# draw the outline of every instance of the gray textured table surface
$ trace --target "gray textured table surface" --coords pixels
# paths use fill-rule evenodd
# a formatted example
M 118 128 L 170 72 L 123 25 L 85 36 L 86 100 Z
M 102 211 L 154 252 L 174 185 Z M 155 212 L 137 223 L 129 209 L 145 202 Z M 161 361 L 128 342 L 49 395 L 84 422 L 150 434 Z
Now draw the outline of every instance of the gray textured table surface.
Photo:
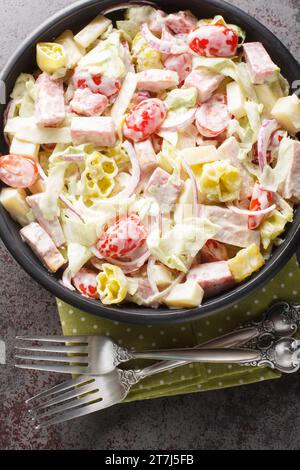
M 0 449 L 154 449 L 158 450 L 179 449 L 300 449 L 300 388 L 299 375 L 286 377 L 281 380 L 228 390 L 121 406 L 47 430 L 36 432 L 28 419 L 24 405 L 24 399 L 36 393 L 41 389 L 56 384 L 60 379 L 56 376 L 22 372 L 13 370 L 12 349 L 15 334 L 58 334 L 60 330 L 54 298 L 30 279 L 20 268 L 0 243 L 0 338 L 8 340 L 8 365 L 0 368 Z M 0 0 L 1 32 L 0 67 L 2 67 L 20 41 L 35 27 L 59 9 L 69 4 L 71 0 Z M 238 5 L 270 28 L 286 45 L 300 61 L 300 0 L 274 0 L 267 2 L 260 0 L 231 0 L 230 3 Z

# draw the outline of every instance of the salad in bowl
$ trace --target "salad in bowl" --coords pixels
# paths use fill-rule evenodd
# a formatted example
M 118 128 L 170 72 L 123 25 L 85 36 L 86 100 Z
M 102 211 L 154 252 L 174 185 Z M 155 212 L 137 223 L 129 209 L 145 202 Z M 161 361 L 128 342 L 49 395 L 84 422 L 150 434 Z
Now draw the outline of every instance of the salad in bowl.
M 169 14 L 148 6 L 134 6 L 126 9 L 124 19 L 115 23 L 100 14 L 80 32 L 67 30 L 53 41 L 36 44 L 37 69 L 33 74 L 22 73 L 16 81 L 6 112 L 4 131 L 10 154 L 0 156 L 1 204 L 21 226 L 20 235 L 51 273 L 60 273 L 61 283 L 68 289 L 106 305 L 120 304 L 126 301 L 153 308 L 163 305 L 171 309 L 200 307 L 204 298 L 214 297 L 244 281 L 263 266 L 275 247 L 282 243 L 287 224 L 293 221 L 294 207 L 300 200 L 300 144 L 295 136 L 300 130 L 300 99 L 290 94 L 288 83 L 261 42 L 248 42 L 245 33 L 236 25 L 228 24 L 222 16 L 206 19 L 196 18 L 189 10 Z

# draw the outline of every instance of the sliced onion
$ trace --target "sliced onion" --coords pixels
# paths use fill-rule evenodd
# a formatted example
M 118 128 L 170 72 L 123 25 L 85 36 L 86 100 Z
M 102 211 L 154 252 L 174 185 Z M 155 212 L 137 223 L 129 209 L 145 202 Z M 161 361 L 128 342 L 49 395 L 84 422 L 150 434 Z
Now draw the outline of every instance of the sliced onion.
M 8 104 L 4 112 L 3 119 L 3 128 L 5 128 L 8 120 L 14 117 L 16 108 L 19 103 L 19 101 L 15 99 L 12 99 Z M 7 134 L 4 131 L 4 139 L 8 147 L 10 147 L 10 143 L 11 144 Z
M 163 40 L 158 38 L 152 34 L 147 24 L 145 22 L 141 27 L 141 32 L 144 38 L 149 45 L 154 49 L 161 53 L 168 54 L 178 55 L 188 51 L 188 47 L 185 45 L 180 45 L 176 44 L 175 39 L 172 41 Z
M 98 260 L 104 260 L 103 256 L 100 254 L 96 246 L 92 246 L 88 248 L 90 249 L 90 250 L 93 254 Z
M 271 137 L 274 132 L 280 128 L 279 123 L 275 120 L 270 120 L 264 119 L 261 128 L 259 132 L 257 145 L 258 149 L 258 159 L 259 163 L 260 171 L 263 172 L 264 168 L 267 164 L 267 157 L 266 157 L 269 144 Z
M 197 181 L 195 176 L 190 166 L 183 157 L 182 159 L 183 165 L 185 170 L 190 178 L 193 184 L 194 206 L 195 205 L 198 213 L 198 208 L 200 200 L 199 199 L 199 194 Z
M 64 271 L 63 276 L 61 281 L 60 281 L 62 285 L 71 291 L 75 291 L 76 290 L 72 284 L 72 279 L 71 272 L 69 268 L 68 268 Z
M 65 196 L 61 194 L 59 197 L 60 201 L 75 215 L 84 223 L 85 221 L 82 216 L 81 214 L 72 204 Z
M 233 204 L 227 204 L 228 209 L 229 209 L 236 213 L 241 215 L 252 216 L 256 216 L 265 215 L 269 213 L 274 211 L 276 208 L 276 204 L 274 204 L 268 208 L 255 211 L 248 210 L 239 208 Z
M 48 178 L 46 174 L 41 166 L 39 161 L 37 161 L 36 166 L 37 166 L 39 175 L 41 179 L 45 182 L 49 179 Z
M 66 154 L 61 156 L 62 160 L 66 161 L 67 162 L 71 162 L 80 163 L 85 161 L 85 154 Z
M 125 262 L 127 261 L 122 261 L 115 259 L 107 259 L 108 262 L 121 268 L 125 274 L 129 274 L 134 272 L 141 268 L 144 265 L 151 255 L 150 251 L 147 249 L 140 257 L 131 261 Z
M 160 129 L 162 131 L 177 131 L 182 130 L 190 126 L 194 122 L 197 109 L 198 108 L 191 108 L 193 109 L 189 109 L 186 113 L 182 114 L 179 115 L 174 118 L 167 118 L 163 123 Z
M 101 260 L 96 257 L 95 257 L 91 259 L 90 262 L 93 266 L 95 268 L 99 271 L 103 271 L 103 265 L 105 262 L 105 260 Z M 91 247 L 90 250 L 92 251 Z
M 154 294 L 158 294 L 159 292 L 154 276 L 154 272 L 153 272 L 155 265 L 157 261 L 153 256 L 151 256 L 148 262 L 147 270 L 148 280 L 152 289 L 152 292 L 153 290 Z
M 140 182 L 141 178 L 141 170 L 139 161 L 135 151 L 132 145 L 129 141 L 124 141 L 123 146 L 127 153 L 131 162 L 132 168 L 132 179 L 130 183 L 124 190 L 112 198 L 107 199 L 108 202 L 113 203 L 118 202 L 122 199 L 127 199 L 133 195 Z

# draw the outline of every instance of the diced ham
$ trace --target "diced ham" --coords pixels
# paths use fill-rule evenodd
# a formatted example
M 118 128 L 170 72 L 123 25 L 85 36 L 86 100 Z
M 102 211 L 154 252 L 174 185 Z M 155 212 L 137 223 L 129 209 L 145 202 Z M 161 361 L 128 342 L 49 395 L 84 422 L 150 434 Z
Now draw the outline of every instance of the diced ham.
M 37 90 L 37 96 L 35 114 L 36 124 L 41 127 L 53 127 L 62 124 L 65 119 L 66 115 L 63 84 L 62 80 L 52 80 L 49 74 L 43 73 L 38 78 L 36 82 Z
M 72 119 L 71 130 L 72 140 L 75 145 L 79 145 L 87 143 L 93 144 L 97 146 L 104 147 L 111 147 L 115 146 L 117 141 L 117 137 L 115 125 L 111 117 L 77 117 Z
M 38 223 L 33 223 L 21 229 L 20 234 L 23 240 L 30 246 L 33 251 L 41 261 L 47 268 L 51 272 L 55 273 L 62 267 L 67 263 L 55 245 L 53 241 L 45 231 Z
M 176 184 L 170 181 L 170 174 L 160 168 L 157 168 L 152 175 L 145 190 L 145 196 L 153 197 L 157 201 L 160 206 L 162 213 L 169 212 L 171 208 L 175 205 L 180 193 L 182 189 L 182 184 Z
M 140 165 L 142 177 L 142 180 L 147 180 L 151 175 L 158 167 L 158 163 L 154 149 L 151 140 L 148 140 L 140 142 L 134 144 L 135 149 Z
M 190 280 L 195 280 L 203 288 L 205 292 L 205 296 L 212 296 L 217 295 L 223 291 L 231 288 L 235 285 L 235 281 L 231 272 L 227 261 L 220 261 L 218 262 L 208 263 L 199 265 L 192 268 L 188 274 L 187 279 Z
M 285 199 L 291 199 L 298 204 L 300 201 L 300 141 L 294 141 L 293 146 L 293 156 L 292 163 L 287 176 L 283 189 L 282 194 Z
M 173 88 L 179 85 L 179 78 L 177 73 L 173 71 L 160 69 L 148 69 L 137 74 L 137 81 L 138 79 L 137 88 L 140 90 L 153 92 L 157 92 L 168 89 Z
M 174 55 L 168 55 L 166 59 L 164 61 L 164 65 L 166 69 L 173 71 L 177 73 L 179 77 L 180 83 L 182 83 L 187 77 L 191 72 L 192 68 L 192 55 L 188 53 L 182 53 L 184 54 Z
M 228 259 L 228 254 L 227 249 L 225 245 L 215 240 L 208 240 L 207 242 L 201 250 L 200 253 L 200 257 L 201 263 L 208 263 L 220 261 L 227 261 Z
M 279 70 L 277 65 L 272 61 L 269 55 L 261 42 L 252 42 L 250 43 L 244 43 L 243 47 L 246 61 L 250 73 L 251 79 L 254 84 L 263 84 L 266 80 L 270 78 Z
M 211 72 L 205 69 L 198 69 L 191 72 L 186 79 L 184 84 L 184 88 L 195 87 L 198 91 L 198 102 L 201 103 L 205 102 L 211 98 L 213 94 L 218 88 L 224 79 L 224 76 L 220 74 Z
M 189 34 L 197 25 L 197 20 L 194 16 L 190 11 L 181 11 L 175 14 L 169 14 L 165 20 L 165 24 L 173 33 L 178 34 Z
M 160 10 L 156 10 L 151 19 L 150 26 L 149 24 L 149 29 L 155 34 L 160 34 L 162 31 L 165 25 L 165 23 L 166 13 Z
M 139 278 L 133 278 L 133 280 L 137 282 L 138 285 L 136 293 L 132 296 L 128 294 L 127 300 L 135 303 L 141 306 L 144 305 L 148 305 L 147 301 L 150 297 L 154 295 L 154 292 L 149 281 L 147 279 Z M 160 305 L 157 303 L 150 305 L 154 308 L 156 308 Z
M 70 105 L 73 112 L 79 115 L 90 117 L 91 116 L 100 116 L 108 106 L 109 102 L 107 97 L 101 94 L 96 94 L 92 92 L 88 87 L 84 89 L 77 89 L 71 102 Z
M 56 217 L 52 220 L 47 220 L 44 216 L 42 211 L 40 207 L 40 203 L 43 196 L 41 193 L 36 195 L 30 196 L 26 198 L 27 203 L 31 208 L 36 219 L 40 225 L 47 233 L 52 239 L 55 244 L 58 248 L 65 244 L 65 239 L 63 231 L 59 221 L 58 217 Z
M 248 215 L 237 214 L 229 209 L 216 206 L 201 205 L 201 216 L 208 219 L 220 227 L 219 231 L 217 233 L 213 238 L 213 239 L 223 243 L 240 247 L 245 248 L 254 243 L 258 246 L 260 246 L 260 235 L 259 231 L 248 229 Z
M 243 165 L 239 159 L 240 147 L 237 141 L 233 136 L 224 142 L 218 149 L 218 155 L 221 160 L 229 160 L 231 164 L 237 168 L 240 172 L 242 177 L 243 183 L 241 189 L 240 196 L 241 200 L 249 198 L 252 196 L 254 185 L 254 183 L 248 172 Z

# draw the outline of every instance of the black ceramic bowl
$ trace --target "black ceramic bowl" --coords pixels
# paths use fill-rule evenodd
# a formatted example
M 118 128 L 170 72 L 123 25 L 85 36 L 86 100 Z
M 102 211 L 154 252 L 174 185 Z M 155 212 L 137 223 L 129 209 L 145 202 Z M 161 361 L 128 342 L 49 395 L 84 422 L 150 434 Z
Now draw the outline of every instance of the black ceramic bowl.
M 132 305 L 126 305 L 110 307 L 102 306 L 99 302 L 87 299 L 76 293 L 71 292 L 62 286 L 57 277 L 48 273 L 28 247 L 21 240 L 18 227 L 2 207 L 0 207 L 0 236 L 8 249 L 17 261 L 30 276 L 56 296 L 71 305 L 96 315 L 123 322 L 151 324 L 183 322 L 197 319 L 206 316 L 212 316 L 218 311 L 240 301 L 269 281 L 284 265 L 298 248 L 300 239 L 300 206 L 296 212 L 294 222 L 288 228 L 284 243 L 274 251 L 272 256 L 263 269 L 239 286 L 224 294 L 207 301 L 199 308 L 188 310 L 171 310 L 163 308 L 157 311 Z M 29 36 L 23 43 L 0 74 L 0 79 L 6 83 L 6 90 L 8 98 L 16 79 L 21 72 L 30 72 L 36 67 L 35 60 L 35 44 L 40 41 L 51 41 L 66 29 L 77 31 L 101 11 L 105 11 L 118 5 L 121 0 L 85 0 L 70 6 L 48 20 Z M 160 8 L 167 11 L 176 11 L 189 9 L 199 18 L 207 18 L 219 14 L 223 15 L 228 22 L 236 24 L 247 31 L 247 41 L 261 41 L 268 50 L 276 64 L 280 66 L 284 75 L 290 83 L 300 78 L 300 66 L 281 42 L 267 29 L 254 19 L 241 10 L 222 1 L 210 0 L 176 0 L 168 1 L 162 0 L 157 2 Z M 2 122 L 5 106 L 0 105 L 0 125 L 3 130 Z M 124 12 L 112 12 L 112 17 L 120 17 Z M 3 144 L 0 152 L 8 152 Z

